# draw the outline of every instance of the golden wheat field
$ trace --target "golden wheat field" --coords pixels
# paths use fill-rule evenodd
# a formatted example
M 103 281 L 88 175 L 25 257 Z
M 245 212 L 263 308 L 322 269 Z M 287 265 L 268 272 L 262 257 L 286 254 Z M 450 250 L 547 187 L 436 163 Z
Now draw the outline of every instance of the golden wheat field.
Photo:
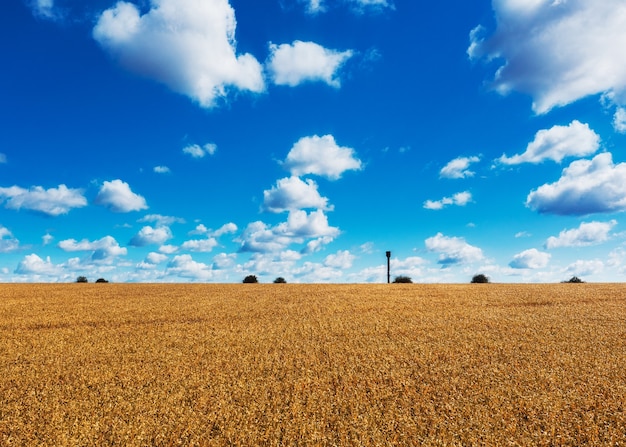
M 33 284 L 29 285 L 0 285 L 0 446 L 380 446 L 583 446 L 626 446 L 626 284 L 483 285 L 326 285 L 258 284 L 214 285 Z

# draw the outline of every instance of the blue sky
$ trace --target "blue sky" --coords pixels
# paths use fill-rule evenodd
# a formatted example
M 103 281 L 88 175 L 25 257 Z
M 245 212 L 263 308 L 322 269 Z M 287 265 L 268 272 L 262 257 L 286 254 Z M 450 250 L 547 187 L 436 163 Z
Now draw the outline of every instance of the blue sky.
M 282 275 L 288 282 L 386 282 L 386 250 L 392 251 L 392 276 L 408 275 L 416 282 L 468 282 L 475 273 L 485 273 L 495 282 L 559 282 L 575 275 L 591 282 L 621 282 L 626 272 L 626 235 L 622 216 L 626 208 L 626 73 L 626 4 L 621 0 L 489 0 L 438 2 L 388 0 L 143 0 L 7 0 L 0 18 L 0 282 L 69 282 L 78 276 L 122 282 L 239 282 L 250 273 L 267 283 Z

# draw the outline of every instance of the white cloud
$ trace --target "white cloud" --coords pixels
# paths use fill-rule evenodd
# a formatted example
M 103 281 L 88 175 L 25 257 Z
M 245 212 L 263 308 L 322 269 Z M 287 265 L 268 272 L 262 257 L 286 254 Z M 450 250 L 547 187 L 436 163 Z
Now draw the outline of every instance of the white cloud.
M 515 269 L 536 269 L 543 268 L 547 266 L 551 257 L 550 253 L 541 252 L 535 248 L 527 250 L 515 255 L 509 266 Z
M 354 155 L 354 150 L 350 148 L 338 146 L 332 135 L 326 135 L 322 137 L 316 135 L 311 137 L 304 137 L 294 144 L 282 166 L 291 171 L 291 175 L 298 176 L 308 174 L 313 174 L 323 176 L 333 180 L 339 179 L 344 172 L 350 170 L 362 170 L 362 163 Z
M 438 263 L 444 266 L 456 264 L 464 264 L 479 261 L 483 259 L 483 254 L 480 248 L 470 245 L 462 238 L 445 236 L 441 233 L 437 233 L 436 235 L 425 240 L 426 247 L 429 251 L 439 253 Z
M 87 201 L 81 189 L 71 189 L 62 184 L 55 188 L 45 189 L 39 186 L 34 186 L 29 189 L 25 189 L 17 186 L 13 186 L 8 188 L 0 188 L 0 202 L 6 201 L 5 208 L 17 210 L 24 209 L 35 211 L 51 216 L 57 216 L 68 213 L 71 209 L 83 207 L 87 205 Z
M 270 54 L 267 64 L 267 68 L 275 84 L 280 85 L 296 86 L 304 82 L 320 81 L 337 88 L 342 84 L 337 77 L 337 72 L 341 67 L 354 53 L 350 50 L 342 52 L 325 48 L 313 42 L 295 41 L 291 44 L 269 45 Z
M 565 230 L 561 231 L 557 237 L 552 236 L 547 239 L 545 246 L 549 249 L 563 247 L 578 247 L 599 244 L 608 241 L 610 237 L 609 233 L 617 223 L 616 219 L 608 222 L 600 222 L 596 221 L 585 223 L 581 223 L 579 227 L 575 229 Z
M 230 87 L 245 91 L 262 92 L 265 88 L 261 64 L 250 54 L 237 55 L 235 35 L 236 25 L 235 12 L 227 0 L 151 0 L 151 9 L 143 16 L 134 4 L 122 1 L 101 14 L 93 31 L 93 36 L 100 45 L 129 70 L 154 79 L 166 85 L 171 89 L 195 100 L 203 107 L 209 108 L 215 106 L 218 100 L 226 97 Z
M 170 229 L 164 226 L 155 228 L 149 226 L 145 226 L 130 240 L 129 245 L 139 247 L 148 246 L 146 245 L 155 244 L 160 245 L 173 237 Z
M 229 254 L 221 253 L 213 257 L 213 264 L 212 268 L 215 270 L 219 270 L 228 269 L 234 266 L 236 261 L 236 254 L 233 253 Z
M 563 170 L 561 178 L 555 183 L 543 185 L 530 193 L 527 198 L 526 205 L 542 213 L 549 213 L 561 215 L 585 215 L 595 213 L 605 213 L 622 211 L 626 210 L 626 163 L 613 164 L 612 156 L 609 152 L 599 154 L 591 160 L 576 160 Z
M 425 201 L 423 206 L 425 209 L 436 210 L 440 210 L 449 205 L 464 206 L 472 200 L 472 196 L 469 191 L 465 191 L 454 194 L 452 197 L 444 197 L 443 199 L 436 201 L 429 200 Z
M 45 260 L 35 254 L 29 254 L 31 255 L 26 255 L 22 261 L 20 261 L 15 271 L 16 274 L 25 275 L 59 276 L 64 272 L 61 266 L 54 265 L 48 256 Z
M 566 269 L 567 274 L 578 276 L 578 277 L 589 276 L 602 273 L 604 271 L 605 265 L 601 260 L 596 259 L 594 260 L 579 260 L 569 265 Z
M 158 250 L 160 253 L 167 254 L 171 254 L 175 253 L 180 249 L 176 246 L 172 245 L 167 244 L 169 245 L 161 245 Z
M 51 234 L 47 233 L 43 236 L 42 237 L 42 241 L 43 245 L 47 245 L 51 243 L 54 239 L 54 238 Z
M 154 172 L 160 174 L 166 174 L 171 172 L 168 166 L 155 166 L 153 169 Z
M 195 261 L 188 253 L 183 255 L 175 256 L 170 262 L 167 267 L 166 274 L 189 278 L 196 280 L 207 280 L 213 278 L 213 273 L 211 267 L 206 264 Z
M 534 141 L 529 143 L 524 153 L 508 157 L 505 155 L 498 159 L 499 162 L 509 165 L 514 165 L 522 163 L 540 163 L 547 159 L 560 163 L 565 157 L 582 157 L 593 154 L 600 148 L 600 137 L 590 128 L 588 124 L 583 124 L 574 119 L 568 126 L 555 126 L 550 129 L 541 130 L 536 133 Z
M 492 4 L 496 15 L 497 28 L 493 36 L 484 39 L 484 27 L 476 27 L 470 35 L 471 43 L 468 52 L 471 58 L 503 59 L 503 63 L 497 71 L 493 83 L 494 87 L 503 94 L 513 90 L 531 95 L 533 99 L 533 109 L 538 113 L 545 113 L 555 107 L 566 105 L 586 96 L 612 91 L 620 104 L 626 103 L 626 66 L 622 63 L 623 55 L 622 49 L 626 47 L 626 5 L 623 0 L 573 1 L 535 0 L 531 1 L 511 0 L 494 0 Z
M 614 115 L 613 125 L 615 130 L 620 133 L 626 133 L 626 108 L 622 107 L 618 107 Z
M 192 240 L 186 241 L 181 245 L 181 249 L 190 251 L 195 252 L 209 252 L 213 250 L 218 244 L 216 238 L 208 238 L 206 239 Z
M 1 225 L 0 226 L 0 253 L 7 253 L 15 250 L 19 248 L 19 242 L 9 230 Z
M 185 223 L 185 219 L 172 216 L 168 216 L 157 214 L 148 214 L 137 221 L 143 223 L 152 222 L 156 223 L 158 227 L 165 226 L 169 226 L 175 223 L 179 223 L 183 224 Z
M 317 248 L 324 243 L 328 243 L 339 234 L 339 228 L 329 226 L 327 218 L 323 211 L 319 210 L 308 213 L 303 210 L 290 211 L 287 221 L 272 227 L 260 221 L 251 223 L 244 231 L 240 239 L 241 245 L 240 252 L 259 252 L 264 253 L 281 251 L 293 243 L 301 243 L 308 239 L 316 239 L 317 241 L 310 241 L 317 245 L 310 248 Z
M 193 158 L 203 158 L 208 155 L 214 155 L 217 150 L 217 145 L 212 143 L 208 143 L 202 146 L 195 144 L 189 145 L 183 148 L 183 153 L 190 155 Z
M 92 252 L 90 259 L 95 262 L 107 262 L 118 256 L 123 256 L 127 254 L 127 249 L 119 246 L 118 242 L 111 236 L 107 236 L 95 241 L 89 241 L 85 239 L 78 241 L 71 239 L 61 241 L 57 244 L 59 248 L 67 252 L 86 251 Z
M 341 250 L 336 253 L 328 255 L 325 259 L 323 263 L 324 266 L 329 267 L 340 269 L 347 269 L 351 268 L 354 260 L 355 256 L 351 254 L 348 250 Z
M 54 0 L 33 0 L 31 4 L 32 4 L 33 14 L 41 18 L 52 20 L 56 19 L 58 17 L 55 11 L 54 6 Z
M 236 224 L 230 222 L 223 225 L 218 229 L 213 232 L 212 235 L 214 237 L 220 237 L 225 234 L 232 234 L 236 232 L 237 232 L 238 228 Z
M 268 211 L 278 213 L 285 211 L 306 208 L 329 209 L 327 198 L 323 197 L 319 194 L 317 184 L 312 180 L 303 181 L 299 177 L 293 176 L 292 177 L 280 179 L 272 189 L 264 191 L 264 201 L 263 208 Z
M 441 169 L 440 173 L 440 177 L 454 179 L 460 179 L 465 178 L 472 177 L 476 174 L 469 170 L 469 166 L 473 163 L 480 161 L 480 158 L 476 156 L 470 157 L 460 157 L 455 159 L 451 161 L 445 166 Z
M 159 264 L 167 260 L 168 256 L 162 253 L 150 252 L 146 257 L 146 262 L 154 265 Z
M 114 212 L 123 213 L 142 210 L 148 208 L 145 200 L 142 196 L 132 192 L 128 183 L 122 181 L 118 179 L 111 181 L 104 181 L 95 200 L 95 204 L 107 207 Z
M 304 0 L 304 1 L 307 5 L 307 6 L 306 10 L 308 14 L 310 14 L 314 15 L 325 11 L 326 10 L 325 3 L 323 0 Z

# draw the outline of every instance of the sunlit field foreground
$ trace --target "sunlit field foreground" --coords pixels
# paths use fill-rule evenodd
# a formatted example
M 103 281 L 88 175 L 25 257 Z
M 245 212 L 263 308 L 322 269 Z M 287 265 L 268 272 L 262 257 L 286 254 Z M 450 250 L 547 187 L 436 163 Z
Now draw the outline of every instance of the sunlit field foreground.
M 0 446 L 164 446 L 175 445 L 256 446 L 413 445 L 626 446 L 626 285 L 563 284 L 547 285 L 397 285 L 306 285 L 284 284 L 176 285 L 67 284 L 63 285 L 0 285 Z

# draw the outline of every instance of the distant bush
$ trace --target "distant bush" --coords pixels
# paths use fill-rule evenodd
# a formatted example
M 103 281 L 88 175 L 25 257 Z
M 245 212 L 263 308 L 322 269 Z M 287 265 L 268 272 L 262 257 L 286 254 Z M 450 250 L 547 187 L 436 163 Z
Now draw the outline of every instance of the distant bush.
M 471 281 L 471 283 L 489 283 L 490 281 L 488 277 L 486 275 L 482 274 L 476 274 L 478 275 L 474 275 Z
M 412 279 L 410 277 L 401 275 L 394 278 L 393 283 L 412 283 Z
M 282 283 L 282 284 L 286 283 L 286 280 L 282 277 L 277 277 L 274 281 L 274 283 Z
M 573 277 L 566 281 L 561 281 L 564 283 L 583 283 L 585 282 L 578 277 L 577 276 L 573 276 Z
M 76 283 L 87 283 L 88 281 L 87 277 L 83 276 L 80 276 L 76 279 Z
M 243 283 L 258 283 L 258 280 L 256 276 L 254 275 L 249 275 L 244 278 Z
M 99 283 L 108 283 L 109 281 L 103 278 L 99 278 L 94 282 Z

